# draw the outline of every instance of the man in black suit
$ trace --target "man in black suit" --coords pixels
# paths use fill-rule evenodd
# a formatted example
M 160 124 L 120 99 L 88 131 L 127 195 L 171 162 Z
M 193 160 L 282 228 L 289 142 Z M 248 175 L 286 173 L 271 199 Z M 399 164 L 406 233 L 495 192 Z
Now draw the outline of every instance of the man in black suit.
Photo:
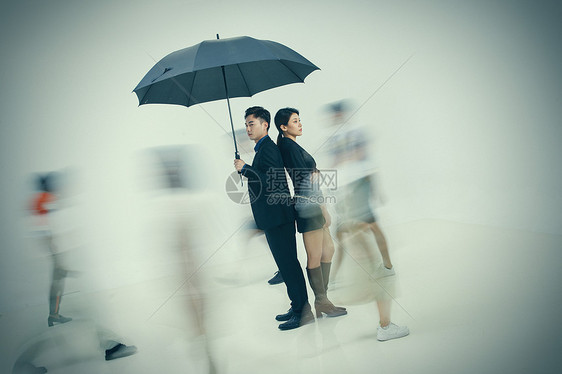
M 256 144 L 254 148 L 256 153 L 252 165 L 248 165 L 242 159 L 235 159 L 234 164 L 237 171 L 248 178 L 248 186 L 252 211 L 257 227 L 264 231 L 269 246 L 279 270 L 283 275 L 288 295 L 291 301 L 291 307 L 287 313 L 276 316 L 276 320 L 285 322 L 279 325 L 280 330 L 290 330 L 314 321 L 307 295 L 305 280 L 302 269 L 297 257 L 297 250 L 295 234 L 295 219 L 292 205 L 290 203 L 290 193 L 284 170 L 283 161 L 279 150 L 274 142 L 268 136 L 270 113 L 262 107 L 251 107 L 246 110 L 245 115 L 246 131 L 250 139 L 254 140 Z

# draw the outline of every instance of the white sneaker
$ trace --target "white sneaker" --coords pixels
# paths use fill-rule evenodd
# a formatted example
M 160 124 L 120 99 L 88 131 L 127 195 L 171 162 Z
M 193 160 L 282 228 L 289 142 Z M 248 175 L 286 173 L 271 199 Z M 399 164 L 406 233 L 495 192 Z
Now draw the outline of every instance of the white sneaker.
M 404 326 L 399 326 L 392 323 L 383 328 L 380 325 L 377 329 L 377 340 L 384 341 L 403 337 L 408 335 L 409 331 L 408 327 Z
M 394 267 L 390 268 L 390 269 L 385 267 L 384 264 L 380 264 L 379 266 L 374 273 L 375 279 L 391 276 L 395 275 Z

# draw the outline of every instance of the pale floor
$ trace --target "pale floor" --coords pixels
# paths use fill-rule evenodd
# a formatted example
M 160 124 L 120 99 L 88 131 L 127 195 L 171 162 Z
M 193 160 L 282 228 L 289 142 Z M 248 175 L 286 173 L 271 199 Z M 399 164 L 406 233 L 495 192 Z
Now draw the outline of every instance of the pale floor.
M 207 373 L 207 346 L 218 373 L 485 373 L 562 373 L 562 340 L 561 336 L 562 294 L 561 281 L 562 249 L 560 236 L 432 220 L 423 220 L 384 228 L 397 275 L 366 283 L 366 262 L 355 248 L 348 249 L 341 269 L 330 290 L 331 300 L 347 307 L 349 314 L 343 317 L 319 320 L 314 324 L 291 331 L 279 331 L 274 316 L 289 308 L 284 285 L 269 286 L 266 282 L 276 268 L 261 236 L 252 240 L 244 253 L 228 252 L 227 246 L 216 251 L 199 269 L 196 289 L 183 277 L 134 274 L 135 283 L 101 291 L 85 291 L 74 286 L 72 277 L 68 279 L 61 313 L 75 318 L 71 323 L 48 328 L 46 324 L 46 303 L 9 311 L 0 317 L 1 339 L 1 373 L 10 373 L 15 358 L 28 347 L 38 342 L 45 343 L 34 359 L 37 366 L 46 366 L 51 373 Z M 384 342 L 375 340 L 379 314 L 366 284 L 379 294 L 392 296 L 392 321 L 409 326 L 411 334 L 405 338 Z M 89 319 L 123 337 L 123 342 L 139 347 L 136 355 L 109 362 L 104 361 Z M 206 337 L 198 336 L 189 302 L 195 290 L 203 293 Z M 136 261 L 154 261 L 154 267 L 160 266 L 155 253 L 152 259 L 127 259 L 130 267 Z M 123 262 L 116 277 L 128 276 Z M 304 252 L 298 236 L 301 264 L 305 264 Z

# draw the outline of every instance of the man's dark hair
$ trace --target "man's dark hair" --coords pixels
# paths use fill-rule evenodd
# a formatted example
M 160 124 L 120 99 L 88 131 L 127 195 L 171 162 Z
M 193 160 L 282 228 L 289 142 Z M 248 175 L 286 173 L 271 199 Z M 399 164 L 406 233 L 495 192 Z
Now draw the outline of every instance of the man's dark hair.
M 260 106 L 255 106 L 247 109 L 245 113 L 245 117 L 243 118 L 249 117 L 247 116 L 252 115 L 257 118 L 258 118 L 262 121 L 268 122 L 267 123 L 267 130 L 269 130 L 270 123 L 271 117 L 270 112 L 264 108 Z

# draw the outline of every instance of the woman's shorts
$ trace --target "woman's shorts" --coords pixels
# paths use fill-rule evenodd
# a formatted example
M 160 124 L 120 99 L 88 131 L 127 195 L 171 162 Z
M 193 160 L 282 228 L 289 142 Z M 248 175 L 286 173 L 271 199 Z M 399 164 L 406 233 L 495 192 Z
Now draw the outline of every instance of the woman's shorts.
M 323 228 L 323 227 L 326 222 L 324 217 L 322 214 L 318 215 L 308 218 L 300 218 L 296 213 L 297 232 L 302 233 L 309 232 Z

